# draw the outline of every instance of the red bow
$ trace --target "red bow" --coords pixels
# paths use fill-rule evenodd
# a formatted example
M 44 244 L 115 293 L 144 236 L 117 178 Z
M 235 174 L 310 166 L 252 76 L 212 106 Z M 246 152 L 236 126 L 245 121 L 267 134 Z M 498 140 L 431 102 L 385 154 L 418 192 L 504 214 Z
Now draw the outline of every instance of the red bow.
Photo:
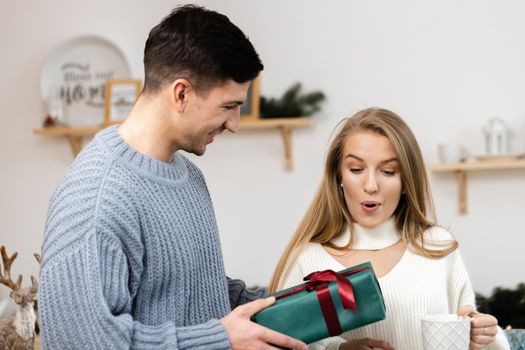
M 314 272 L 304 277 L 306 283 L 275 297 L 279 299 L 297 293 L 303 290 L 310 291 L 315 290 L 330 336 L 338 335 L 342 333 L 342 329 L 339 322 L 336 309 L 330 294 L 328 283 L 335 281 L 337 282 L 338 290 L 342 303 L 344 309 L 356 311 L 356 303 L 353 288 L 351 282 L 344 277 L 367 269 L 369 268 L 361 268 L 347 271 L 340 275 L 331 270 L 327 270 Z

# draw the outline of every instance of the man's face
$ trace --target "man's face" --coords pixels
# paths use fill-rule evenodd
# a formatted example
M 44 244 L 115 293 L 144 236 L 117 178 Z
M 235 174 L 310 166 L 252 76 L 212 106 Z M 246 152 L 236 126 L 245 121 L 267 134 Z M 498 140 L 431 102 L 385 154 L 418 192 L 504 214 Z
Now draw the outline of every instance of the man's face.
M 204 154 L 207 145 L 213 142 L 215 136 L 219 135 L 222 131 L 227 130 L 234 133 L 238 130 L 240 117 L 240 106 L 245 101 L 250 82 L 238 83 L 230 79 L 225 82 L 212 88 L 207 93 L 199 94 L 192 90 L 188 103 L 182 116 L 181 133 L 178 148 L 200 156 Z

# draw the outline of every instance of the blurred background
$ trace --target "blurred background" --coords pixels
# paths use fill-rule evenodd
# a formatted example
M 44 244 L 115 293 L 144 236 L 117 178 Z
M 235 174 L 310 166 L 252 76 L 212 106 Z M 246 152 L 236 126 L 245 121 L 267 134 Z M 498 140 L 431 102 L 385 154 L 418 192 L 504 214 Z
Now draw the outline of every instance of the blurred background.
M 242 0 L 194 2 L 225 14 L 249 36 L 266 66 L 261 76 L 261 95 L 277 98 L 295 82 L 301 82 L 305 91 L 321 90 L 327 98 L 320 112 L 312 116 L 310 125 L 292 130 L 294 170 L 285 172 L 282 140 L 278 131 L 273 129 L 241 130 L 237 135 L 225 134 L 215 140 L 203 157 L 190 156 L 204 172 L 214 202 L 227 272 L 231 277 L 244 279 L 249 285 L 267 285 L 277 261 L 312 199 L 322 176 L 324 158 L 333 129 L 342 118 L 366 107 L 377 106 L 393 110 L 404 118 L 418 137 L 427 164 L 438 164 L 438 143 L 459 143 L 473 156 L 485 153 L 483 128 L 494 115 L 504 119 L 509 131 L 509 153 L 525 153 L 525 2 L 517 0 L 414 1 L 406 0 L 349 1 L 277 0 L 254 1 Z M 12 269 L 14 274 L 36 275 L 39 268 L 31 254 L 40 250 L 50 196 L 73 159 L 67 139 L 33 135 L 33 129 L 41 127 L 46 111 L 39 89 L 42 69 L 48 55 L 65 41 L 83 34 L 104 37 L 120 48 L 130 65 L 132 78 L 143 79 L 142 53 L 149 30 L 182 1 L 99 0 L 91 1 L 64 0 L 30 1 L 0 0 L 0 166 L 0 244 L 20 253 Z M 521 215 L 525 214 L 525 169 L 469 171 L 467 186 L 468 213 L 458 213 L 458 184 L 453 173 L 429 173 L 439 222 L 457 237 L 476 292 L 488 294 L 497 286 L 512 288 L 525 280 L 525 230 Z M 0 300 L 8 297 L 8 288 L 0 288 Z

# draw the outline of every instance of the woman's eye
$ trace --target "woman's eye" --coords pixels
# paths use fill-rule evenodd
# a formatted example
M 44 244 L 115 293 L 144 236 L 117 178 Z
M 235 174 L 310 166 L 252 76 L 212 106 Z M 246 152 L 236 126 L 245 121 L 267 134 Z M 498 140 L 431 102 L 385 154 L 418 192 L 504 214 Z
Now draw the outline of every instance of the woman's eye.
M 350 168 L 350 171 L 355 174 L 358 174 L 362 172 L 364 170 L 361 168 Z
M 383 170 L 382 172 L 387 176 L 394 176 L 396 173 L 396 171 L 394 170 Z

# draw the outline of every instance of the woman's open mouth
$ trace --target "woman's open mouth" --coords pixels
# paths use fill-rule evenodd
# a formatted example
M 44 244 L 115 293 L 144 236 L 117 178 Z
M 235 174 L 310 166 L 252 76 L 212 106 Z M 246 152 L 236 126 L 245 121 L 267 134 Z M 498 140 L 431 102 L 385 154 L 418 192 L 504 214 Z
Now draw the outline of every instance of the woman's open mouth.
M 379 202 L 369 201 L 365 201 L 361 203 L 361 206 L 364 211 L 368 213 L 372 213 L 377 210 L 380 206 L 381 205 Z

